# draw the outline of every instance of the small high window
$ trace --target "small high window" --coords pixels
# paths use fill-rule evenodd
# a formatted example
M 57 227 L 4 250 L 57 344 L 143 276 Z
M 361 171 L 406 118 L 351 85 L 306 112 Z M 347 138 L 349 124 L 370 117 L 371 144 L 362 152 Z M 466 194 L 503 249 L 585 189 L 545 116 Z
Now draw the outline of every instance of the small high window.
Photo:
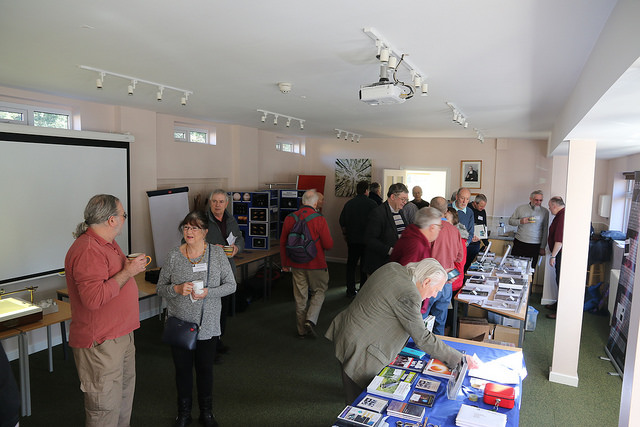
M 216 145 L 216 137 L 215 130 L 211 131 L 204 129 L 200 129 L 192 128 L 184 126 L 174 126 L 174 140 L 178 142 L 186 142 L 206 144 L 212 145 Z
M 0 103 L 0 122 L 29 125 L 34 126 L 63 129 L 72 129 L 71 122 L 72 115 L 70 111 L 51 109 L 45 109 L 41 107 L 34 107 L 26 105 L 4 103 Z

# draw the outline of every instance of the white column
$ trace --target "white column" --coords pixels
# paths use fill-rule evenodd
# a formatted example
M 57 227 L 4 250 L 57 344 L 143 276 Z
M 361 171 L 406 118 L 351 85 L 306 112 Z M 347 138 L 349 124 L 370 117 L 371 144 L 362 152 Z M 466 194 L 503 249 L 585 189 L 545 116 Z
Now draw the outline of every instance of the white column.
M 621 398 L 619 418 L 619 427 L 640 425 L 640 378 L 635 382 L 635 373 L 640 371 L 640 359 L 638 356 L 638 348 L 640 321 L 640 293 L 634 292 L 632 299 L 631 306 L 627 342 Z M 634 288 L 640 289 L 640 268 L 637 266 L 640 261 L 640 251 L 637 251 L 635 263 Z
M 578 387 L 577 370 L 583 311 L 583 297 L 585 289 L 590 231 L 591 208 L 593 199 L 596 141 L 572 140 L 569 145 L 565 215 L 560 283 L 552 365 L 549 377 L 550 381 Z

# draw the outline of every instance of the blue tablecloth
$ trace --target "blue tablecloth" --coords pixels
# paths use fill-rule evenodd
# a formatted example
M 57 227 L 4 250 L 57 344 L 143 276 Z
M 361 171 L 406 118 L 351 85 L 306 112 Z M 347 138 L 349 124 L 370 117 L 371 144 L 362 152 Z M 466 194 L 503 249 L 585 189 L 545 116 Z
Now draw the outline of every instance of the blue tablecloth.
M 462 404 L 479 407 L 485 409 L 494 409 L 491 405 L 483 404 L 482 391 L 471 387 L 469 374 L 465 379 L 461 390 L 455 400 L 449 400 L 446 395 L 446 380 L 421 374 L 420 377 L 440 380 L 442 384 L 436 393 L 436 399 L 432 408 L 426 408 L 426 414 L 429 425 L 444 427 L 449 426 L 455 426 L 455 419 Z M 522 368 L 518 385 L 508 384 L 516 388 L 516 401 L 513 409 L 498 408 L 498 412 L 507 414 L 507 426 L 514 427 L 519 426 L 519 413 L 522 394 L 522 381 L 526 376 L 526 370 L 521 351 L 514 351 L 481 346 L 470 342 L 462 343 L 455 341 L 450 341 L 445 338 L 447 344 L 470 355 L 476 354 L 482 362 L 488 362 L 504 357 L 519 357 L 522 362 Z M 397 421 L 401 419 L 390 416 L 384 420 L 391 427 L 395 427 Z M 354 406 L 367 394 L 366 390 L 353 402 Z M 479 396 L 477 402 L 472 402 L 469 398 L 470 393 Z M 407 347 L 415 347 L 410 339 Z M 423 358 L 428 361 L 428 355 Z

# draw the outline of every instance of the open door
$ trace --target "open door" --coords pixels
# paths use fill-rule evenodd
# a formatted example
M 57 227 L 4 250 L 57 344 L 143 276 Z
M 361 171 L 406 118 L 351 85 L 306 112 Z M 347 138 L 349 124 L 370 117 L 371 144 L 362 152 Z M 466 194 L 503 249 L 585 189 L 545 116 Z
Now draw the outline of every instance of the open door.
M 383 169 L 383 181 L 381 190 L 383 201 L 387 198 L 386 196 L 389 188 L 392 184 L 397 183 L 404 183 L 406 186 L 407 180 L 406 170 Z

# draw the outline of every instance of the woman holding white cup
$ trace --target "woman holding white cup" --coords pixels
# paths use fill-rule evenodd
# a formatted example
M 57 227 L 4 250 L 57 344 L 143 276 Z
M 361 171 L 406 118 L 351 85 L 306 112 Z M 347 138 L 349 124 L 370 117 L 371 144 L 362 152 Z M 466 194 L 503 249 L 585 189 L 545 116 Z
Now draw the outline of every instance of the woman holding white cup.
M 203 212 L 193 211 L 186 216 L 179 227 L 184 239 L 185 243 L 171 250 L 161 271 L 157 287 L 157 293 L 167 301 L 168 315 L 188 322 L 201 323 L 198 333 L 196 349 L 192 351 L 176 346 L 170 346 L 176 371 L 176 382 L 178 398 L 178 413 L 174 426 L 185 426 L 191 423 L 193 372 L 195 366 L 200 416 L 200 423 L 206 426 L 218 426 L 212 412 L 213 364 L 218 339 L 221 333 L 220 323 L 221 297 L 231 294 L 237 289 L 234 275 L 222 247 L 208 244 L 205 240 L 208 221 Z

